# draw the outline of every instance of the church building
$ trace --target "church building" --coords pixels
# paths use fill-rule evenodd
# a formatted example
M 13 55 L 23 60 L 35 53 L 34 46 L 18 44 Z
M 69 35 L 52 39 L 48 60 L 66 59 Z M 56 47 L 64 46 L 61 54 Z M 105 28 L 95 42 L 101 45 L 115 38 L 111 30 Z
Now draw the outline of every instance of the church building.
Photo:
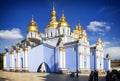
M 77 71 L 82 73 L 83 72 L 88 72 L 92 70 L 105 71 L 110 70 L 111 67 L 109 55 L 108 54 L 105 56 L 102 40 L 99 38 L 98 39 L 95 46 L 91 46 L 89 42 L 86 30 L 80 25 L 80 23 L 77 25 L 75 30 L 71 30 L 70 26 L 63 12 L 59 21 L 57 21 L 56 16 L 57 18 L 56 14 L 57 14 L 55 9 L 53 5 L 53 8 L 51 12 L 50 21 L 46 27 L 44 31 L 45 38 L 44 36 L 43 38 L 41 34 L 39 31 L 36 23 L 33 17 L 32 16 L 32 20 L 30 22 L 27 32 L 26 38 L 18 43 L 12 45 L 11 49 L 7 49 L 9 48 L 5 47 L 5 51 L 3 55 L 3 69 L 9 71 L 15 71 L 34 72 L 57 72 L 64 73 L 71 72 L 75 72 Z

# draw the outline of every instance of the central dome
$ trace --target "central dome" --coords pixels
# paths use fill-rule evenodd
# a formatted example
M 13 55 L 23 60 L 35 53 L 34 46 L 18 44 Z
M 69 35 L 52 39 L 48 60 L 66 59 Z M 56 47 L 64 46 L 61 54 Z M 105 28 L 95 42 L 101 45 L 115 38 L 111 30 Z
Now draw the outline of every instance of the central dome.
M 51 14 L 51 20 L 47 26 L 47 28 L 56 28 L 58 24 L 58 22 L 56 20 L 56 11 L 54 9 Z
M 69 24 L 67 22 L 65 16 L 64 18 L 64 13 L 62 13 L 62 17 L 60 18 L 60 22 L 58 23 L 58 27 L 69 27 Z

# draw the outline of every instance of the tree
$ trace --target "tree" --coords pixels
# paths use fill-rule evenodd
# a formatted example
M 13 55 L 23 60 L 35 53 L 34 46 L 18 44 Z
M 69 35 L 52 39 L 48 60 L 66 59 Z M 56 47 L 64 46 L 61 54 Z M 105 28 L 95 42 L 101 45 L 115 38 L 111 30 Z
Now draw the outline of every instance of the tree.
M 1 52 L 0 55 L 0 70 L 3 69 L 3 56 Z

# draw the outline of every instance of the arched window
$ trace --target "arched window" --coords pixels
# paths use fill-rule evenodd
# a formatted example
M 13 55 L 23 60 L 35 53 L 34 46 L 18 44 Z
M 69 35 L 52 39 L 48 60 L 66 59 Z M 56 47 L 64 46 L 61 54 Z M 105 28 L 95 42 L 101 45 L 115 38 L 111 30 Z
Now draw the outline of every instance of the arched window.
M 52 31 L 51 33 L 51 38 L 52 36 Z
M 36 37 L 36 32 L 35 34 L 35 39 Z
M 69 36 L 69 30 L 68 28 L 67 33 Z
M 65 34 L 65 30 L 63 28 L 63 34 Z
M 31 39 L 32 37 L 32 31 L 31 33 Z

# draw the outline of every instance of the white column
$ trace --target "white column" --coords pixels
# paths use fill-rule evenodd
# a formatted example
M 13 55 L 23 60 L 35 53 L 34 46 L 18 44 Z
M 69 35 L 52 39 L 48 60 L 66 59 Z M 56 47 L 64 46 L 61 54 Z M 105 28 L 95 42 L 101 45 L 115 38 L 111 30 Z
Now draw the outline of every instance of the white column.
M 96 70 L 98 70 L 98 57 L 96 57 Z
M 15 63 L 14 60 L 14 51 L 11 51 L 10 55 L 11 53 L 10 58 L 10 71 L 14 71 L 15 68 L 14 63 Z
M 63 68 L 66 68 L 66 59 L 65 48 L 63 54 L 64 57 Z
M 3 56 L 3 70 L 7 70 L 6 58 L 6 54 L 7 56 L 6 52 Z
M 84 69 L 83 68 L 83 64 L 84 60 L 83 62 L 84 57 L 83 59 L 83 53 L 81 51 L 80 56 L 80 70 Z
M 60 68 L 62 68 L 62 48 L 60 48 Z
M 111 70 L 111 61 L 112 60 L 108 59 L 108 70 Z
M 20 49 L 19 49 L 15 52 L 17 52 L 17 62 L 16 71 L 20 71 Z
M 24 66 L 23 67 L 25 72 L 29 71 L 28 70 L 28 48 L 25 47 L 23 50 L 24 52 Z
M 100 60 L 98 56 L 97 59 L 97 63 L 96 61 L 97 69 L 98 71 L 100 69 L 99 65 L 100 67 Z
M 90 70 L 90 55 L 88 53 L 87 58 L 87 63 L 86 61 L 87 68 L 85 69 Z

